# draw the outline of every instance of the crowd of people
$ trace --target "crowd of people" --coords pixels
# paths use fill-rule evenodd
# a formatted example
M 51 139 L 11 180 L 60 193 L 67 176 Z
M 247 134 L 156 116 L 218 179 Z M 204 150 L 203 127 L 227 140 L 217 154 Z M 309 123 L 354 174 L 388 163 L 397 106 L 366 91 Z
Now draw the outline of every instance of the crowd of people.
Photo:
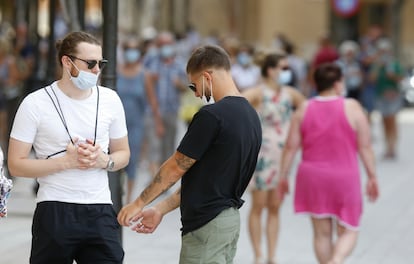
M 194 259 L 216 260 L 220 263 L 232 263 L 240 230 L 238 210 L 243 204 L 242 196 L 246 190 L 251 196 L 248 226 L 255 264 L 276 264 L 279 228 L 279 210 L 289 189 L 289 173 L 295 153 L 301 148 L 303 154 L 296 177 L 295 212 L 310 214 L 314 234 L 314 249 L 318 262 L 330 264 L 342 263 L 355 246 L 362 209 L 361 186 L 357 158 L 361 157 L 369 179 L 367 187 L 369 197 L 373 202 L 379 195 L 370 135 L 370 115 L 375 109 L 381 114 L 385 141 L 384 159 L 391 160 L 397 157 L 398 129 L 396 116 L 404 104 L 398 86 L 404 74 L 403 68 L 394 55 L 392 45 L 378 26 L 372 26 L 360 40 L 345 40 L 337 46 L 326 36 L 320 39 L 318 49 L 309 61 L 298 55 L 293 42 L 279 33 L 271 50 L 264 51 L 234 38 L 203 38 L 193 29 L 183 36 L 148 28 L 141 33 L 120 35 L 117 52 L 117 79 L 115 92 L 98 85 L 99 75 L 107 62 L 103 57 L 100 42 L 92 35 L 82 32 L 70 32 L 56 45 L 58 58 L 62 71 L 57 81 L 47 84 L 44 60 L 48 47 L 42 41 L 37 51 L 27 38 L 27 28 L 23 24 L 15 29 L 2 29 L 0 39 L 0 143 L 6 154 L 11 176 L 35 177 L 40 184 L 33 225 L 37 239 L 32 243 L 31 264 L 50 258 L 74 259 L 79 263 L 100 257 L 106 249 L 112 254 L 103 254 L 117 264 L 123 259 L 119 236 L 113 232 L 88 246 L 97 250 L 79 250 L 80 244 L 63 235 L 68 232 L 79 235 L 76 241 L 81 241 L 86 233 L 102 232 L 106 223 L 88 230 L 82 223 L 60 225 L 67 210 L 71 211 L 73 220 L 85 217 L 91 221 L 102 216 L 119 230 L 111 204 L 107 181 L 97 180 L 108 171 L 121 170 L 126 178 L 126 205 L 118 215 L 118 223 L 125 226 L 135 225 L 134 230 L 141 233 L 153 233 L 165 214 L 179 207 L 182 215 L 183 232 L 180 263 L 193 263 Z M 133 196 L 134 187 L 140 178 L 138 168 L 144 165 L 153 179 L 138 198 Z M 66 246 L 48 253 L 40 244 L 47 243 L 55 247 L 44 229 L 44 221 L 48 226 L 62 226 L 52 235 Z M 144 207 L 180 180 L 182 186 L 152 208 Z M 177 144 L 177 125 L 181 121 L 188 125 L 184 137 Z M 262 247 L 262 219 L 266 210 L 266 252 Z M 74 179 L 75 174 L 85 174 L 82 181 Z M 103 240 L 107 247 L 95 247 Z M 337 230 L 337 241 L 333 240 L 333 231 Z M 29 156 L 33 148 L 36 159 Z M 338 175 L 337 167 L 345 169 Z M 345 185 L 353 190 L 344 192 Z

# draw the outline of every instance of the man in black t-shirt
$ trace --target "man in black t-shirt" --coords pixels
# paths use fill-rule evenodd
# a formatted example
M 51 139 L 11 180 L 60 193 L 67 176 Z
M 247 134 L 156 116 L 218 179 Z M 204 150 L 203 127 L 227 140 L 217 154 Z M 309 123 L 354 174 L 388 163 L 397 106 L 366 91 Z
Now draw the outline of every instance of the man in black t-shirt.
M 217 46 L 203 46 L 194 51 L 187 64 L 187 72 L 190 82 L 189 87 L 197 96 L 209 102 L 217 102 L 203 107 L 194 117 L 176 152 L 162 165 L 153 180 L 135 201 L 125 206 L 118 215 L 118 220 L 121 225 L 128 226 L 135 224 L 134 230 L 140 233 L 152 233 L 161 221 L 164 215 L 180 206 L 182 218 L 182 245 L 179 263 L 231 263 L 235 255 L 240 228 L 240 218 L 238 210 L 244 202 L 241 198 L 250 180 L 256 165 L 262 134 L 258 115 L 245 98 L 241 96 L 231 77 L 229 57 L 223 49 Z M 176 183 L 182 177 L 181 188 L 173 194 L 153 207 L 142 210 L 145 206 Z

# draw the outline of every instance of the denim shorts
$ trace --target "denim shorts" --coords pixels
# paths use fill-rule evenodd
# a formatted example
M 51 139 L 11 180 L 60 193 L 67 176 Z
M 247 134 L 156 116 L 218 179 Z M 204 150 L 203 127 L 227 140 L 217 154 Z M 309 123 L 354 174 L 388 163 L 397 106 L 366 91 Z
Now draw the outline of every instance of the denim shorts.
M 380 112 L 382 116 L 386 117 L 388 116 L 395 115 L 402 109 L 403 105 L 403 101 L 402 97 L 398 95 L 394 98 L 388 98 L 382 97 L 377 99 L 376 103 L 376 107 L 379 112 Z

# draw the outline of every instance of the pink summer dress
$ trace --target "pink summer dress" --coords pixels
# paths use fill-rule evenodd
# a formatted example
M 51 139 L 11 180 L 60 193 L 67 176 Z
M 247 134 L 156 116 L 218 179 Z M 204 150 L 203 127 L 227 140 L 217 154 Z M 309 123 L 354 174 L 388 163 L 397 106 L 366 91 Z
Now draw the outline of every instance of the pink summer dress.
M 301 126 L 302 148 L 302 159 L 297 171 L 294 201 L 295 212 L 309 214 L 317 218 L 333 217 L 337 219 L 340 224 L 350 229 L 358 229 L 362 212 L 362 199 L 359 166 L 357 152 L 357 137 L 356 132 L 349 123 L 344 111 L 344 97 L 333 97 L 327 98 L 317 97 L 309 101 Z

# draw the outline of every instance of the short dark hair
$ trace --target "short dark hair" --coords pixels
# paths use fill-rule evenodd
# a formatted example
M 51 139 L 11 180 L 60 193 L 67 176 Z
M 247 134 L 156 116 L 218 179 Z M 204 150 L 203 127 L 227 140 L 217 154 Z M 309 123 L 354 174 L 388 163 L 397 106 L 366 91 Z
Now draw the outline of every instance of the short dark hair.
M 316 86 L 316 89 L 318 93 L 320 93 L 333 87 L 334 83 L 341 80 L 342 78 L 342 72 L 340 67 L 334 63 L 324 63 L 317 67 L 313 75 Z
M 101 46 L 101 44 L 97 38 L 96 38 L 92 35 L 86 32 L 78 31 L 74 32 L 71 32 L 66 35 L 63 39 L 56 42 L 57 58 L 61 66 L 62 66 L 61 58 L 65 55 L 74 55 L 74 57 L 77 53 L 77 48 L 79 43 L 84 42 Z
M 231 71 L 230 70 L 231 65 L 229 56 L 226 51 L 222 48 L 218 46 L 214 45 L 207 45 L 196 48 L 189 58 L 187 65 L 186 70 L 188 74 L 192 74 L 200 72 L 209 68 L 216 68 L 223 69 L 227 71 Z
M 286 56 L 282 54 L 269 54 L 265 56 L 262 63 L 261 64 L 261 76 L 267 78 L 268 76 L 268 69 L 271 68 L 277 67 L 280 61 L 281 60 L 285 58 Z

